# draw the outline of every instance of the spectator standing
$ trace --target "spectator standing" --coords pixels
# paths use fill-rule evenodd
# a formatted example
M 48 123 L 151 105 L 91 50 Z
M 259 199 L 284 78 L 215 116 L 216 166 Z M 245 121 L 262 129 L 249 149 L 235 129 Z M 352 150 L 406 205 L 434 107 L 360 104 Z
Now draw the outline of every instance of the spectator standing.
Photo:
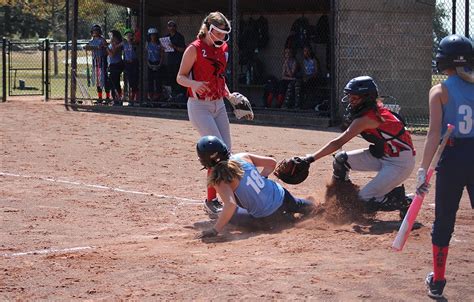
M 97 24 L 92 25 L 90 33 L 92 37 L 85 49 L 92 51 L 92 65 L 93 69 L 92 76 L 92 82 L 96 84 L 98 96 L 97 103 L 102 103 L 103 97 L 103 91 L 105 88 L 106 95 L 106 99 L 110 101 L 110 89 L 108 80 L 107 69 L 107 43 L 106 39 L 102 36 L 102 32 L 101 27 Z
M 297 108 L 300 106 L 300 98 L 301 82 L 298 78 L 298 73 L 300 70 L 300 66 L 298 62 L 295 57 L 295 51 L 289 48 L 285 48 L 284 53 L 284 60 L 282 68 L 282 79 L 280 87 L 280 93 L 277 99 L 280 103 L 282 93 L 285 93 L 283 108 L 292 108 L 293 106 Z
M 166 69 L 169 81 L 172 88 L 172 92 L 173 96 L 177 96 L 180 92 L 184 94 L 184 89 L 176 81 L 176 79 L 184 52 L 186 48 L 184 36 L 179 32 L 177 30 L 177 25 L 175 21 L 171 20 L 167 24 L 168 33 L 165 37 L 169 37 L 173 51 L 167 53 L 167 67 Z
M 148 99 L 151 101 L 158 101 L 161 95 L 162 91 L 162 79 L 163 53 L 163 49 L 159 42 L 158 35 L 158 31 L 155 27 L 150 27 L 147 32 L 148 36 L 146 47 L 148 55 Z
M 302 85 L 302 91 L 303 99 L 305 99 L 305 104 L 308 97 L 309 98 L 312 90 L 314 91 L 316 87 L 318 82 L 319 64 L 318 60 L 316 59 L 312 50 L 310 46 L 306 45 L 303 49 L 303 68 L 304 68 Z
M 126 29 L 124 33 L 126 39 L 123 43 L 124 60 L 126 80 L 127 80 L 129 88 L 129 95 L 128 99 L 130 104 L 138 100 L 138 88 L 139 70 L 139 66 L 137 54 L 137 44 L 134 39 L 134 31 L 131 29 Z
M 112 89 L 112 94 L 114 105 L 122 105 L 122 100 L 121 75 L 123 71 L 124 67 L 123 59 L 122 58 L 123 40 L 122 36 L 119 31 L 115 30 L 111 30 L 109 34 L 110 36 L 110 43 L 107 49 L 108 59 L 108 65 L 109 77 L 110 85 Z

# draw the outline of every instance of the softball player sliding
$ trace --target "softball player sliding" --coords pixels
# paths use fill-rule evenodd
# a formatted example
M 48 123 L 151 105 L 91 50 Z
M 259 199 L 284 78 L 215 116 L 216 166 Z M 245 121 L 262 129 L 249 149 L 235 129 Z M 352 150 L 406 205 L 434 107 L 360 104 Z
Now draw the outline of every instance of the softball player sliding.
M 103 95 L 103 90 L 105 87 L 106 95 L 106 99 L 109 100 L 110 98 L 110 89 L 108 81 L 107 68 L 107 42 L 102 35 L 101 27 L 95 23 L 91 28 L 91 32 L 92 38 L 86 47 L 87 50 L 92 50 L 92 64 L 93 68 L 92 77 L 92 82 L 96 84 L 98 96 L 98 103 L 102 103 Z
M 276 166 L 276 162 L 273 158 L 246 153 L 235 154 L 231 156 L 228 148 L 220 139 L 214 136 L 204 136 L 197 143 L 197 154 L 202 165 L 211 171 L 208 181 L 210 185 L 214 186 L 217 190 L 224 203 L 224 207 L 212 229 L 205 230 L 197 237 L 202 238 L 213 237 L 223 230 L 224 226 L 229 222 L 236 225 L 267 228 L 281 221 L 287 220 L 291 221 L 293 213 L 309 213 L 312 207 L 312 203 L 304 199 L 296 198 L 279 184 L 267 178 Z M 262 167 L 262 172 L 257 171 L 257 167 Z
M 446 262 L 450 240 L 454 230 L 456 215 L 464 187 L 466 187 L 470 198 L 472 208 L 474 208 L 474 161 L 472 157 L 474 153 L 474 130 L 473 126 L 474 108 L 474 47 L 471 40 L 459 35 L 451 35 L 446 37 L 440 42 L 436 57 L 438 71 L 448 75 L 448 79 L 441 84 L 433 86 L 429 94 L 430 121 L 421 166 L 417 174 L 417 189 L 419 193 L 429 191 L 426 182 L 426 173 L 435 153 L 441 137 L 447 128 L 447 124 L 455 125 L 455 128 L 441 156 L 437 169 L 435 203 L 435 219 L 433 224 L 432 233 L 433 271 L 427 276 L 425 281 L 429 289 L 428 296 L 435 298 L 441 298 L 446 284 L 445 274 Z
M 189 45 L 185 51 L 176 80 L 178 84 L 187 87 L 188 95 L 187 105 L 190 122 L 198 131 L 201 136 L 212 135 L 222 139 L 227 146 L 231 148 L 230 126 L 223 97 L 230 94 L 225 81 L 225 77 L 228 55 L 228 48 L 227 43 L 231 29 L 230 21 L 220 12 L 212 12 L 204 19 L 196 40 Z M 216 190 L 210 185 L 207 190 L 207 198 L 204 203 L 206 211 L 211 214 L 216 214 L 222 209 L 222 205 L 217 199 Z
M 349 170 L 366 171 L 378 171 L 377 175 L 359 191 L 359 196 L 368 212 L 399 210 L 401 218 L 405 215 L 412 200 L 405 196 L 405 191 L 402 182 L 410 176 L 415 164 L 415 151 L 410 135 L 403 122 L 397 115 L 385 108 L 378 99 L 378 90 L 373 78 L 366 76 L 361 76 L 350 80 L 344 88 L 345 96 L 341 101 L 348 103 L 345 116 L 348 127 L 340 136 L 334 139 L 313 154 L 303 158 L 310 163 L 336 151 L 353 138 L 359 134 L 371 144 L 367 149 L 354 150 L 349 152 L 341 151 L 335 154 L 333 164 L 333 177 L 338 180 L 349 181 Z

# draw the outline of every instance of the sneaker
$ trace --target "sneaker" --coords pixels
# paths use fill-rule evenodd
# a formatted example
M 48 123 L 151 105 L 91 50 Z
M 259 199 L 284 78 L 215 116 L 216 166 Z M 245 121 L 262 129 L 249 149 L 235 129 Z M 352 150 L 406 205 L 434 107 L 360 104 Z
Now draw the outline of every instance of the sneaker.
M 434 275 L 433 271 L 426 276 L 425 282 L 428 288 L 428 296 L 436 299 L 443 298 L 443 291 L 446 284 L 446 280 L 437 281 L 433 281 Z
M 217 198 L 213 199 L 214 200 L 209 201 L 206 199 L 204 203 L 204 209 L 207 214 L 212 218 L 217 218 L 218 214 L 222 211 L 223 205 L 219 202 Z

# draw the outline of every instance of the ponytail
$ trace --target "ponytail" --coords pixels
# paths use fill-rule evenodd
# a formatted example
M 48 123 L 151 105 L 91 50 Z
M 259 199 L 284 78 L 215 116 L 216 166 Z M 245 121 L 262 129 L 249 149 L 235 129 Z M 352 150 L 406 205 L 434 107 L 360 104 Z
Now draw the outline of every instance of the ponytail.
M 244 173 L 243 169 L 241 167 L 239 162 L 230 159 L 226 161 L 222 161 L 218 163 L 213 167 L 210 174 L 208 178 L 208 186 L 213 186 L 218 185 L 222 182 L 227 183 L 231 183 L 233 179 L 241 179 Z

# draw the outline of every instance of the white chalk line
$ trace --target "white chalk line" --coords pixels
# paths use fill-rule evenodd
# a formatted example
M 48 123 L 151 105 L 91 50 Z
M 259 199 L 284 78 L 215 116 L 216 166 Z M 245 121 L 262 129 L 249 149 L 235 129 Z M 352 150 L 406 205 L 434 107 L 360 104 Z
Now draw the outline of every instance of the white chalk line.
M 160 198 L 170 199 L 174 199 L 179 201 L 183 204 L 190 205 L 199 205 L 203 203 L 198 200 L 169 195 L 159 194 L 157 193 L 143 192 L 136 190 L 129 190 L 125 189 L 94 184 L 89 184 L 76 181 L 63 180 L 55 178 L 43 176 L 33 176 L 13 173 L 5 172 L 0 172 L 0 176 L 18 177 L 23 178 L 38 179 L 51 182 L 72 185 L 91 188 L 98 189 L 109 190 L 117 192 L 132 194 L 152 196 Z
M 38 250 L 31 251 L 25 252 L 20 252 L 8 254 L 3 254 L 0 256 L 7 257 L 25 256 L 28 255 L 40 255 L 58 253 L 66 253 L 77 252 L 90 249 L 94 249 L 94 247 L 90 246 L 84 246 L 82 247 L 78 247 L 68 248 L 58 249 L 54 248 Z

